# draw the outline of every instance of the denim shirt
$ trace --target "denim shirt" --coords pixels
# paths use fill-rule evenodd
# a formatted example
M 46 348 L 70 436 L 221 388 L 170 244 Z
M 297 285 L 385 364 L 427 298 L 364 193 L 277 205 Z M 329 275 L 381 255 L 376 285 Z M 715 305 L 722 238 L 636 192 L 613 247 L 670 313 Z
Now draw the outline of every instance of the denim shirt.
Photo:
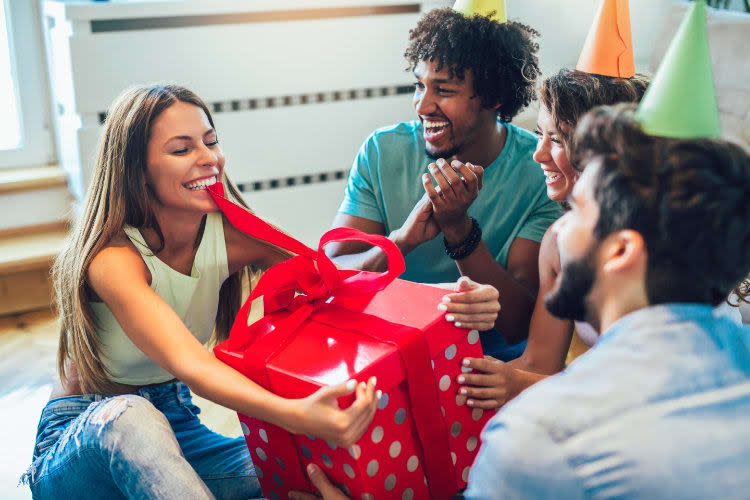
M 669 304 L 640 309 L 621 318 L 600 338 L 595 347 L 564 372 L 535 385 L 503 408 L 487 425 L 482 434 L 483 445 L 471 470 L 466 499 L 511 499 L 526 498 L 587 499 L 642 499 L 665 498 L 696 499 L 750 499 L 750 332 L 728 319 L 713 315 L 711 306 L 688 304 Z

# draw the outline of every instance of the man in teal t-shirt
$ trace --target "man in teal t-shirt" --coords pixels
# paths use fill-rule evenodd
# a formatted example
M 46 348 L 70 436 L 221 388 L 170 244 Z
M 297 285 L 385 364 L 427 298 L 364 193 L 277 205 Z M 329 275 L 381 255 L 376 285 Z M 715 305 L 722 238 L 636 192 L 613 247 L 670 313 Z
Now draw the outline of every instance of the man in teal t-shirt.
M 344 198 L 333 224 L 386 235 L 399 246 L 406 259 L 405 279 L 423 282 L 450 282 L 465 274 L 476 282 L 492 284 L 499 290 L 502 309 L 495 325 L 497 332 L 481 337 L 485 352 L 507 359 L 519 355 L 524 346 L 507 347 L 525 340 L 538 286 L 538 246 L 547 227 L 561 214 L 558 206 L 547 198 L 543 172 L 531 158 L 537 142 L 534 134 L 507 123 L 534 97 L 534 80 L 538 73 L 534 30 L 516 22 L 499 23 L 483 16 L 468 17 L 449 9 L 437 9 L 425 15 L 410 33 L 410 45 L 405 54 L 416 77 L 414 103 L 419 120 L 379 129 L 366 140 L 355 159 Z M 328 252 L 344 267 L 381 271 L 386 266 L 383 252 L 352 242 L 329 245 Z

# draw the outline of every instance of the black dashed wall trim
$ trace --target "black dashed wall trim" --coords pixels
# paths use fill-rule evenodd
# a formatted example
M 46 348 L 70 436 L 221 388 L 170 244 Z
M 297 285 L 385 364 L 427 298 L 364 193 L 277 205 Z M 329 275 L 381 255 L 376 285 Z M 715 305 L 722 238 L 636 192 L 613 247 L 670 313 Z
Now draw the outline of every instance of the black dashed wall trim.
M 323 172 L 312 174 L 306 174 L 290 177 L 270 179 L 259 181 L 244 183 L 239 183 L 237 186 L 240 191 L 244 193 L 284 188 L 294 186 L 330 182 L 345 179 L 348 177 L 349 170 L 337 170 L 339 171 Z
M 243 99 L 237 100 L 218 101 L 207 103 L 212 113 L 219 113 L 256 110 L 268 108 L 293 106 L 298 105 L 313 105 L 319 103 L 352 100 L 368 99 L 396 95 L 411 94 L 415 90 L 411 84 L 395 86 L 364 88 L 360 89 L 338 90 L 305 94 Z M 99 124 L 103 124 L 106 118 L 106 112 L 98 112 Z

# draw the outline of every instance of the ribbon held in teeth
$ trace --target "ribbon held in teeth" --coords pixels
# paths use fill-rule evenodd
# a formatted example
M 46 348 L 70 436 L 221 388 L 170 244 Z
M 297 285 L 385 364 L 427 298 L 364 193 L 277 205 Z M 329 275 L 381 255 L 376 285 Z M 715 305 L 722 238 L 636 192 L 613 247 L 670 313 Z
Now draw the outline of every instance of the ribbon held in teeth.
M 269 268 L 263 275 L 237 315 L 229 339 L 215 348 L 217 356 L 267 389 L 272 390 L 266 367 L 271 359 L 288 345 L 301 325 L 310 318 L 334 326 L 341 326 L 377 340 L 397 347 L 406 375 L 412 413 L 422 449 L 431 498 L 450 498 L 457 489 L 450 452 L 447 429 L 441 415 L 437 391 L 431 368 L 428 345 L 421 330 L 389 322 L 364 313 L 351 311 L 329 303 L 333 296 L 339 297 L 372 295 L 384 289 L 405 270 L 404 258 L 394 243 L 384 236 L 369 234 L 350 228 L 338 228 L 325 233 L 315 251 L 225 198 L 222 184 L 216 183 L 207 189 L 231 224 L 244 233 L 297 254 L 286 261 Z M 325 245 L 335 241 L 361 241 L 379 247 L 387 256 L 388 270 L 382 273 L 338 269 L 324 252 Z M 261 329 L 248 327 L 247 320 L 252 300 L 262 296 L 264 300 L 264 315 L 285 309 L 293 313 L 259 335 Z

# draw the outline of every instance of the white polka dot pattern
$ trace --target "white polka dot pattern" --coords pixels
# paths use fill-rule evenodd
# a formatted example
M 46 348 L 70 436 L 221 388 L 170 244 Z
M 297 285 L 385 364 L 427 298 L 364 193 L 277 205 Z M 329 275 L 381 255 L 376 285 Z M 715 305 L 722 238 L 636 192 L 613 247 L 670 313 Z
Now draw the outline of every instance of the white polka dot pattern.
M 396 476 L 393 474 L 389 474 L 391 475 L 388 475 L 385 481 L 384 486 L 387 491 L 389 491 L 393 490 L 396 484 Z
M 402 425 L 406 418 L 406 411 L 404 408 L 400 408 L 395 414 L 394 418 L 394 422 L 398 425 Z
M 475 422 L 476 421 L 480 420 L 483 414 L 483 410 L 480 408 L 474 408 L 472 411 L 472 418 Z
M 413 500 L 414 496 L 414 491 L 410 488 L 406 488 L 403 493 L 401 498 L 403 499 L 401 500 Z
M 462 473 L 462 479 L 466 482 L 468 481 L 470 468 L 468 465 L 467 467 L 465 467 Z
M 384 433 L 383 427 L 379 426 L 378 426 L 373 429 L 373 430 L 371 434 L 372 441 L 376 444 L 380 443 L 383 439 Z
M 373 459 L 368 463 L 366 471 L 367 471 L 368 476 L 373 477 L 376 475 L 379 469 L 379 464 L 377 460 Z
M 467 334 L 467 339 L 468 343 L 472 345 L 476 344 L 479 339 L 479 334 L 477 330 L 472 330 Z
M 445 391 L 450 387 L 451 381 L 451 377 L 448 375 L 444 375 L 440 378 L 439 383 L 439 387 L 441 391 Z
M 268 443 L 268 437 L 265 429 L 260 428 L 258 432 L 261 439 L 266 443 Z
M 258 447 L 255 449 L 257 455 L 262 461 L 266 461 L 267 459 L 267 457 L 265 452 L 262 448 Z
M 383 393 L 378 403 L 377 408 L 381 410 L 385 409 L 388 405 L 389 401 L 389 396 L 387 393 Z
M 326 454 L 322 454 L 321 457 L 321 459 L 324 465 L 325 465 L 329 468 L 331 468 L 333 467 L 333 463 L 330 457 Z
M 462 426 L 460 422 L 456 421 L 451 425 L 450 432 L 453 437 L 457 437 L 461 432 Z
M 445 351 L 445 355 L 446 359 L 451 360 L 454 358 L 457 352 L 457 348 L 455 344 L 452 344 L 446 348 Z
M 395 441 L 390 445 L 389 450 L 389 454 L 392 458 L 396 458 L 401 452 L 401 444 L 399 441 Z
M 361 456 L 361 448 L 357 444 L 353 445 L 352 446 L 349 450 L 350 455 L 356 460 L 358 460 Z
M 471 436 L 467 441 L 466 447 L 468 451 L 472 452 L 476 449 L 478 442 L 478 440 L 476 436 Z
M 244 436 L 249 436 L 250 434 L 250 430 L 247 425 L 243 422 L 240 422 L 240 425 Z
M 344 464 L 343 468 L 345 473 L 348 477 L 353 479 L 355 477 L 355 473 L 352 467 L 348 464 Z
M 417 468 L 419 464 L 419 460 L 416 456 L 412 456 L 408 459 L 407 464 L 407 470 L 410 472 L 414 472 Z

